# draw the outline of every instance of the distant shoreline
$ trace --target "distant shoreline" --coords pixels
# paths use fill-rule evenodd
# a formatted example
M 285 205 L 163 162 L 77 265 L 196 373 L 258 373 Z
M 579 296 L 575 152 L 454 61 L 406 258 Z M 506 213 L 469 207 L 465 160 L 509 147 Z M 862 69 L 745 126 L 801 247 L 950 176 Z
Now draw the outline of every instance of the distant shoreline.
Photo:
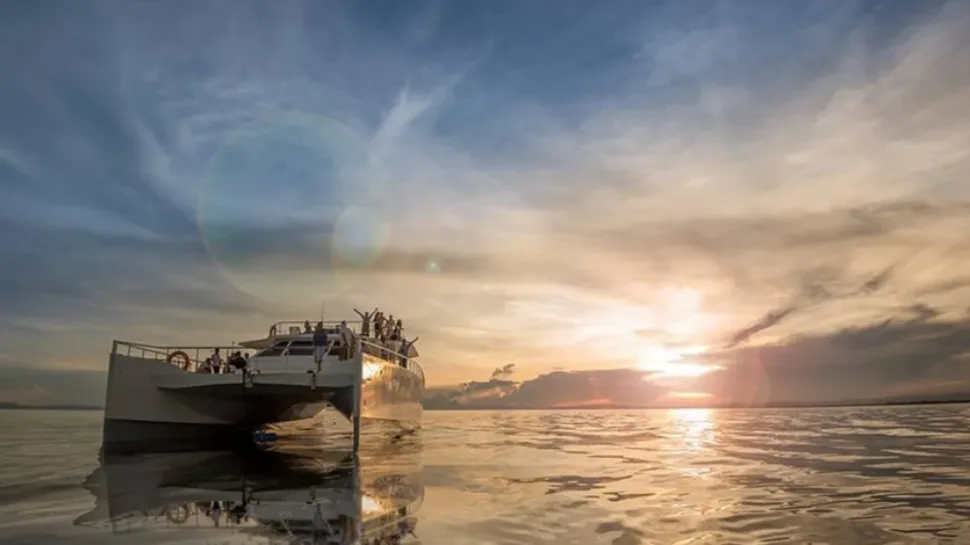
M 845 408 L 868 407 L 887 407 L 921 405 L 970 404 L 970 399 L 955 400 L 896 401 L 888 402 L 851 402 L 835 404 L 807 404 L 727 405 L 664 406 L 578 405 L 555 407 L 518 407 L 514 408 L 461 406 L 453 407 L 424 407 L 425 411 L 584 411 L 603 411 L 616 410 L 621 411 L 646 410 L 697 409 L 781 409 L 804 408 Z M 16 403 L 0 402 L 0 410 L 40 410 L 63 411 L 103 411 L 105 407 L 90 405 L 29 405 Z
M 0 410 L 54 410 L 77 411 L 102 411 L 105 409 L 101 406 L 83 405 L 28 405 L 16 403 L 0 402 Z
M 825 404 L 796 404 L 792 403 L 786 404 L 747 405 L 737 404 L 706 405 L 656 406 L 590 405 L 575 405 L 555 407 L 521 407 L 513 408 L 464 406 L 454 407 L 424 407 L 428 411 L 555 411 L 559 410 L 566 411 L 647 410 L 696 409 L 779 409 L 808 408 L 843 408 L 866 407 L 888 407 L 918 405 L 970 404 L 970 399 L 954 400 L 895 401 L 886 402 L 874 401 L 867 401 Z

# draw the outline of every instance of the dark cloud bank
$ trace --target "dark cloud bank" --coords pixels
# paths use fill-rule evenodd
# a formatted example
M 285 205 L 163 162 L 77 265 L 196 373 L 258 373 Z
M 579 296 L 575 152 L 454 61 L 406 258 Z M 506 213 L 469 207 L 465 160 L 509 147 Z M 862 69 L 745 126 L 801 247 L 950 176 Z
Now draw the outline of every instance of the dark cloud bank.
M 970 400 L 970 321 L 934 321 L 936 310 L 918 303 L 904 310 L 900 315 L 877 323 L 846 329 L 827 335 L 795 337 L 783 343 L 727 349 L 705 356 L 709 363 L 720 365 L 722 369 L 672 388 L 652 382 L 646 372 L 628 369 L 577 371 L 557 371 L 519 382 L 494 374 L 488 381 L 473 381 L 454 388 L 439 388 L 430 390 L 426 403 L 428 409 L 526 409 L 580 407 L 651 407 L 689 404 L 711 406 L 779 406 L 790 405 L 923 402 Z M 667 396 L 674 391 L 704 392 L 712 395 L 699 401 L 688 402 Z

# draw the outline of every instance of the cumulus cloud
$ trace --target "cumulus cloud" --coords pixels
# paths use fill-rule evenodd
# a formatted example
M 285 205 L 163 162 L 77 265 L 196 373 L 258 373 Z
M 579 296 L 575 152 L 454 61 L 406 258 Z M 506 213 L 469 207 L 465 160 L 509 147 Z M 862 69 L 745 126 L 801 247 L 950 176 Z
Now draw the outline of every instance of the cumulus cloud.
M 793 357 L 780 349 L 817 350 L 806 342 L 899 318 L 901 307 L 921 323 L 956 323 L 966 317 L 970 288 L 967 175 L 970 128 L 954 112 L 970 101 L 970 77 L 964 57 L 968 8 L 959 1 L 879 8 L 870 2 L 780 3 L 766 7 L 728 1 L 697 12 L 671 1 L 609 9 L 569 2 L 552 9 L 443 3 L 388 19 L 353 4 L 305 3 L 267 13 L 242 3 L 231 8 L 64 4 L 50 10 L 10 4 L 0 18 L 0 67 L 17 78 L 0 78 L 0 260 L 0 339 L 5 351 L 32 365 L 104 368 L 104 352 L 113 337 L 162 342 L 222 343 L 261 334 L 270 321 L 318 315 L 321 301 L 332 315 L 376 304 L 402 318 L 419 341 L 431 382 L 463 384 L 513 360 L 516 383 L 505 369 L 462 394 L 532 404 L 530 376 L 588 384 L 560 388 L 586 400 L 598 399 L 588 383 L 641 365 L 645 353 L 702 346 L 721 357 L 727 352 Z M 609 390 L 611 397 L 653 396 L 658 385 L 636 381 L 636 390 Z M 54 333 L 58 343 L 36 343 Z
M 502 378 L 507 377 L 515 373 L 515 364 L 511 363 L 503 366 L 492 371 L 491 379 Z

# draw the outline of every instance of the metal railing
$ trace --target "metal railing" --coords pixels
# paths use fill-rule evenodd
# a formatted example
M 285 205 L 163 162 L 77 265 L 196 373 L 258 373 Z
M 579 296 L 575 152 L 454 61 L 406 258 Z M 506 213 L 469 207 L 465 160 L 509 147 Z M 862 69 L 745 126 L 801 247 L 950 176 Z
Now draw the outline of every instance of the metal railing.
M 246 356 L 252 357 L 257 351 L 236 345 L 186 346 L 163 346 L 115 340 L 112 349 L 112 354 L 118 354 L 159 361 L 168 361 L 174 354 L 181 353 L 188 357 L 189 365 L 185 370 L 194 372 L 198 371 L 200 365 L 219 348 L 224 367 L 230 354 L 237 351 Z M 413 358 L 402 356 L 393 349 L 379 344 L 373 340 L 358 338 L 362 352 L 382 360 L 389 364 L 403 367 L 418 375 L 424 383 L 425 377 L 423 369 L 417 361 Z M 334 355 L 334 341 L 330 341 L 327 354 Z M 253 371 L 258 371 L 258 360 L 249 363 L 255 365 Z M 294 356 L 302 358 L 307 356 Z
M 215 523 L 212 518 L 212 512 L 196 503 L 172 504 L 150 510 L 134 511 L 106 519 L 75 522 L 75 525 L 96 528 L 110 528 L 116 533 L 131 533 L 150 529 L 175 528 L 190 530 L 207 530 L 221 526 L 231 528 L 254 527 L 252 523 L 246 519 L 240 520 L 235 517 L 224 501 L 217 501 L 220 505 L 219 523 Z
M 173 355 L 181 352 L 187 356 L 189 362 L 188 371 L 197 371 L 200 365 L 218 349 L 224 366 L 229 355 L 237 351 L 246 356 L 252 356 L 256 351 L 235 345 L 191 346 L 162 346 L 115 340 L 113 343 L 112 354 L 119 354 L 160 361 L 168 361 Z
M 401 366 L 418 375 L 424 383 L 425 375 L 423 369 L 415 359 L 401 355 L 393 349 L 382 345 L 372 340 L 368 340 L 360 338 L 360 344 L 362 352 L 385 361 L 390 364 Z
M 300 334 L 307 333 L 305 326 L 306 322 L 309 322 L 311 332 L 316 325 L 321 320 L 301 320 L 297 321 L 282 321 L 274 323 L 269 330 L 269 336 L 281 335 Z M 342 321 L 346 321 L 347 325 L 356 333 L 358 330 L 358 325 L 362 323 L 360 320 L 326 320 L 322 322 L 324 329 L 335 329 L 340 325 Z

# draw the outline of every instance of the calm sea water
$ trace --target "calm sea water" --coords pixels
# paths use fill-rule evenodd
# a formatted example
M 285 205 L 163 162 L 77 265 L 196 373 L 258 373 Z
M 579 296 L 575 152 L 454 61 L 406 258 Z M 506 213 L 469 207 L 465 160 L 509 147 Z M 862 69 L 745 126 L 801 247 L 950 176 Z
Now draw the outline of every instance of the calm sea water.
M 601 412 L 428 412 L 419 438 L 406 438 L 413 450 L 378 449 L 361 462 L 361 472 L 383 486 L 405 472 L 422 485 L 424 494 L 413 503 L 402 543 L 447 544 L 750 544 L 754 543 L 849 544 L 970 543 L 970 405 L 891 408 Z M 106 475 L 99 467 L 100 414 L 90 412 L 0 411 L 0 543 L 254 543 L 310 541 L 278 527 L 269 538 L 257 523 L 221 520 L 179 510 L 179 523 L 160 521 L 159 501 L 174 503 L 217 497 L 239 499 L 250 493 L 257 508 L 269 510 L 273 500 L 289 501 L 289 512 L 327 500 L 332 508 L 341 504 L 335 489 L 352 481 L 327 477 L 335 461 L 307 447 L 300 454 L 305 463 L 258 460 L 247 467 L 230 458 L 160 456 L 111 468 L 112 496 L 99 499 L 91 484 Z M 126 521 L 125 534 L 105 521 L 125 506 L 140 506 Z M 379 530 L 378 543 L 398 543 L 392 531 Z M 78 523 L 78 517 L 100 518 L 101 523 Z

